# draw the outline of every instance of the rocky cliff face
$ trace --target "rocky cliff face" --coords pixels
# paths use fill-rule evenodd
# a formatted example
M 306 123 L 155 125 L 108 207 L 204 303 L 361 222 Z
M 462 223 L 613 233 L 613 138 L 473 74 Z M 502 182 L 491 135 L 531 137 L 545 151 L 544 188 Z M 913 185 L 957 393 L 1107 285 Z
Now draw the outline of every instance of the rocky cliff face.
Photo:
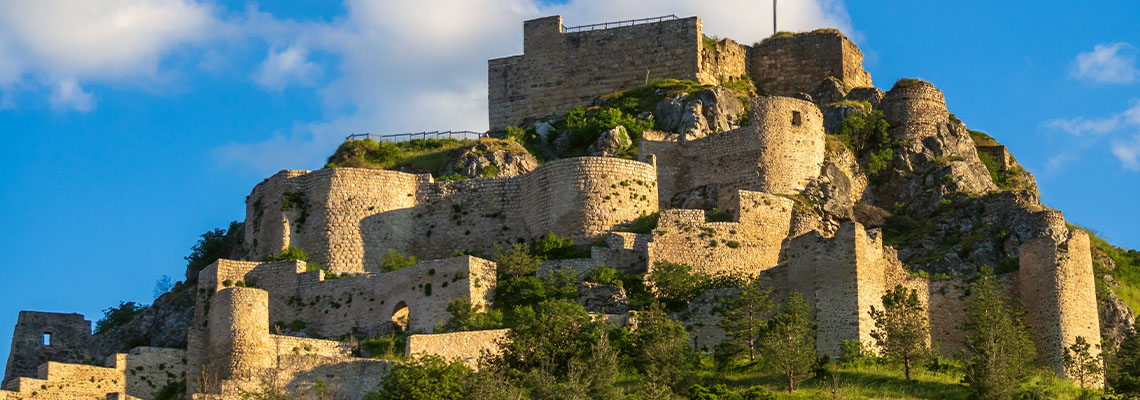
M 494 177 L 508 177 L 520 175 L 530 171 L 538 166 L 537 160 L 519 144 L 506 141 L 479 141 L 472 146 L 464 150 L 443 169 L 442 176 L 461 176 L 465 178 Z
M 103 332 L 93 335 L 91 349 L 94 360 L 100 361 L 115 353 L 124 353 L 137 346 L 145 346 L 186 349 L 187 330 L 193 324 L 194 308 L 194 293 L 197 289 L 197 285 L 180 283 L 175 288 L 155 299 L 154 304 L 142 308 L 135 318 L 124 324 Z

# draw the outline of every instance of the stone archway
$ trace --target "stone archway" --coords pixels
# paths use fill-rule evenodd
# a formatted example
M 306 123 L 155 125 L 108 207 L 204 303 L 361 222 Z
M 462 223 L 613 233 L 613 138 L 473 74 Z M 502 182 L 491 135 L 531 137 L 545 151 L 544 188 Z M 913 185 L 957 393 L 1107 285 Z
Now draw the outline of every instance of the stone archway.
M 405 301 L 400 301 L 395 306 L 392 313 L 391 320 L 393 324 L 393 329 L 398 332 L 403 332 L 409 329 L 409 323 L 410 311 Z

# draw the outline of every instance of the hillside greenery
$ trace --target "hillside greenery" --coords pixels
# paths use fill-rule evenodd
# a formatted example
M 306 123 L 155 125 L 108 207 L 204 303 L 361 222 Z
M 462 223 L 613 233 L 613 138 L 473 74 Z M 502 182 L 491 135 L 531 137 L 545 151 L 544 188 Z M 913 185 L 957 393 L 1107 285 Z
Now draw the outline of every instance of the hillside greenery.
M 399 142 L 381 142 L 370 139 L 344 141 L 328 159 L 325 167 L 331 168 L 344 167 L 399 170 L 420 173 L 429 173 L 439 178 L 449 163 L 457 158 L 467 149 L 477 145 L 486 145 L 488 151 L 505 150 L 514 154 L 528 153 L 526 149 L 514 141 L 491 138 L 482 138 L 477 140 L 439 139 L 416 139 Z

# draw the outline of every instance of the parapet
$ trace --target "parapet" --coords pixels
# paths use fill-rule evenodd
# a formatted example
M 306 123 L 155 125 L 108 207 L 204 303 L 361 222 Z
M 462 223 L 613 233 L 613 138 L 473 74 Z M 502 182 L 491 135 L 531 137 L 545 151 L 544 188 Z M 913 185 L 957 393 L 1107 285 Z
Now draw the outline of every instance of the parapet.
M 832 29 L 821 29 L 810 32 L 791 34 L 778 34 L 755 45 L 748 50 L 749 73 L 759 90 L 769 95 L 791 96 L 801 93 L 810 93 L 824 80 L 832 76 L 843 82 L 847 89 L 873 86 L 870 74 L 863 69 L 862 64 L 863 55 L 856 45 L 839 31 Z

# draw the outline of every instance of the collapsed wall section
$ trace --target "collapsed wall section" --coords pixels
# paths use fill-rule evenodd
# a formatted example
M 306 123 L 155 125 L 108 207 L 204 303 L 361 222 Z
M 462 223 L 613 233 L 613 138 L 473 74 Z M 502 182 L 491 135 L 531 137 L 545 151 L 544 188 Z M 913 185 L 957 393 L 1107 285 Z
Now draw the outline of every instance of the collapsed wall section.
M 793 34 L 779 34 L 756 44 L 748 50 L 748 71 L 758 89 L 763 93 L 769 95 L 793 96 L 799 93 L 812 93 L 820 83 L 831 76 L 843 82 L 847 89 L 873 86 L 870 74 L 863 69 L 862 62 L 863 55 L 856 45 L 835 29 L 822 29 L 810 32 Z
M 702 37 L 700 19 L 693 17 L 614 28 L 576 32 L 565 32 L 560 15 L 524 21 L 524 51 L 522 55 L 490 60 L 488 64 L 489 104 L 490 129 L 502 129 L 509 125 L 518 124 L 527 116 L 559 113 L 586 102 L 598 95 L 642 86 L 652 79 L 671 78 L 697 80 L 700 66 L 699 54 Z

